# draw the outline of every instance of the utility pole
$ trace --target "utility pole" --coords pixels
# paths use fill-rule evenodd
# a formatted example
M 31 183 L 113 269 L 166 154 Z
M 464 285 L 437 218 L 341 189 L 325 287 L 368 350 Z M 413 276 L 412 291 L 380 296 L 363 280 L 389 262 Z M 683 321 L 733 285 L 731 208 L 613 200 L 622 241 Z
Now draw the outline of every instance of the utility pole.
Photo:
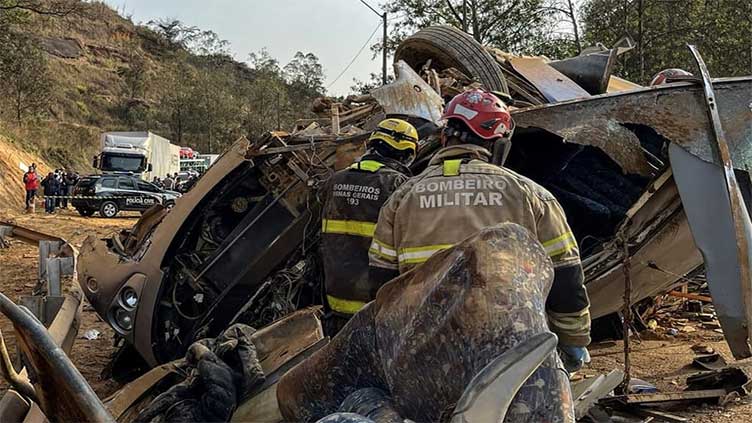
M 383 20 L 383 41 L 382 64 L 382 81 L 383 85 L 387 85 L 387 45 L 388 41 L 387 22 L 387 12 L 385 11 L 382 16 Z
M 378 16 L 382 18 L 383 35 L 382 56 L 382 81 L 383 85 L 387 85 L 387 47 L 388 39 L 387 16 L 387 11 L 380 13 L 364 0 L 359 1 L 366 6 Z
M 279 90 L 277 90 L 277 97 L 276 102 L 277 102 L 276 106 L 277 112 L 277 123 L 276 128 L 278 131 L 281 130 L 280 115 L 280 99 L 281 95 Z

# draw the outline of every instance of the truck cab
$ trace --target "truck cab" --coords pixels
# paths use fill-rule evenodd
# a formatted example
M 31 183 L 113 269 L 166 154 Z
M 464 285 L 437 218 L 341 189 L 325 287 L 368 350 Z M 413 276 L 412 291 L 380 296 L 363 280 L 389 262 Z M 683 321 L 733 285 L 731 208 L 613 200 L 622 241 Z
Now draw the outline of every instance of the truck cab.
M 151 171 L 151 164 L 148 163 L 146 154 L 142 151 L 131 146 L 120 146 L 118 147 L 108 147 L 103 149 L 99 155 L 94 157 L 93 166 L 103 172 L 127 172 L 135 174 L 140 174 L 146 171 Z
M 100 153 L 94 158 L 93 164 L 94 168 L 98 169 L 103 173 L 123 173 L 137 175 L 143 180 L 150 181 L 155 177 L 163 178 L 168 174 L 172 175 L 180 170 L 179 146 L 171 144 L 169 140 L 151 132 L 106 132 L 101 135 Z

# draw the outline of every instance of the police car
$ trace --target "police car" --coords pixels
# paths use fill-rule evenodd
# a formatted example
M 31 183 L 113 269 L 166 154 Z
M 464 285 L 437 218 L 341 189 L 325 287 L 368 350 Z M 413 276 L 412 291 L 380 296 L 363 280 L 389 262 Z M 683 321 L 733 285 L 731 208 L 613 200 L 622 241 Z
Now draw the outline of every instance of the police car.
M 133 175 L 92 175 L 81 178 L 73 191 L 72 206 L 83 216 L 90 216 L 97 212 L 104 217 L 110 218 L 116 216 L 119 211 L 137 211 L 142 212 L 158 203 L 170 207 L 180 195 L 176 192 L 164 190 Z

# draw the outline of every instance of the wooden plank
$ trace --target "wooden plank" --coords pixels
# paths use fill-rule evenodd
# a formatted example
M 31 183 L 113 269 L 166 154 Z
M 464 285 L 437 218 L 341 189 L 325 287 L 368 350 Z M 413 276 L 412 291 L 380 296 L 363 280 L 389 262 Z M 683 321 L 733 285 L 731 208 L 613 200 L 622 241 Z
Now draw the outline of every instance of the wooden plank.
M 609 80 L 609 83 L 607 88 L 607 92 L 610 93 L 616 92 L 633 90 L 643 88 L 643 86 L 621 78 L 612 75 Z
M 642 417 L 651 417 L 659 420 L 665 422 L 677 422 L 675 423 L 689 422 L 690 420 L 684 417 L 657 410 L 645 408 L 638 408 L 629 410 L 634 412 Z
M 695 300 L 705 302 L 712 302 L 712 298 L 708 296 L 698 295 L 699 294 L 686 293 L 678 291 L 671 291 L 667 294 L 670 296 Z

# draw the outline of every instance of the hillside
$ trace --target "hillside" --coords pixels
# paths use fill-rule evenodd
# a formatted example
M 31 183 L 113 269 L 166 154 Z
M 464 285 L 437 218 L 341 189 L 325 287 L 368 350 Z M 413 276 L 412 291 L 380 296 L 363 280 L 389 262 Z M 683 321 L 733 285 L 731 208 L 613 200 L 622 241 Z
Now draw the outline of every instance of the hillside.
M 104 131 L 153 131 L 181 145 L 190 146 L 202 152 L 219 152 L 237 137 L 275 128 L 279 120 L 284 128 L 307 111 L 311 99 L 323 93 L 320 80 L 311 87 L 300 86 L 311 62 L 322 72 L 315 56 L 300 53 L 285 67 L 263 52 L 253 56 L 251 67 L 228 56 L 227 42 L 220 39 L 211 31 L 188 26 L 176 21 L 163 21 L 148 26 L 136 24 L 101 2 L 79 2 L 80 10 L 65 16 L 50 16 L 27 13 L 0 15 L 0 33 L 4 21 L 10 20 L 11 41 L 19 43 L 27 38 L 30 51 L 39 51 L 46 73 L 39 78 L 50 87 L 44 94 L 44 105 L 38 114 L 18 120 L 8 104 L 0 108 L 0 133 L 15 139 L 22 149 L 40 156 L 55 166 L 71 167 L 84 172 L 90 171 L 91 159 L 98 148 L 99 134 Z M 0 43 L 0 61 L 11 52 Z M 7 93 L 0 100 L 13 98 Z M 4 87 L 0 77 L 0 94 Z
M 23 211 L 25 194 L 24 185 L 22 181 L 23 175 L 30 164 L 36 163 L 40 175 L 46 174 L 50 169 L 48 165 L 40 157 L 23 151 L 8 139 L 0 135 L 0 204 L 5 208 L 11 208 Z

